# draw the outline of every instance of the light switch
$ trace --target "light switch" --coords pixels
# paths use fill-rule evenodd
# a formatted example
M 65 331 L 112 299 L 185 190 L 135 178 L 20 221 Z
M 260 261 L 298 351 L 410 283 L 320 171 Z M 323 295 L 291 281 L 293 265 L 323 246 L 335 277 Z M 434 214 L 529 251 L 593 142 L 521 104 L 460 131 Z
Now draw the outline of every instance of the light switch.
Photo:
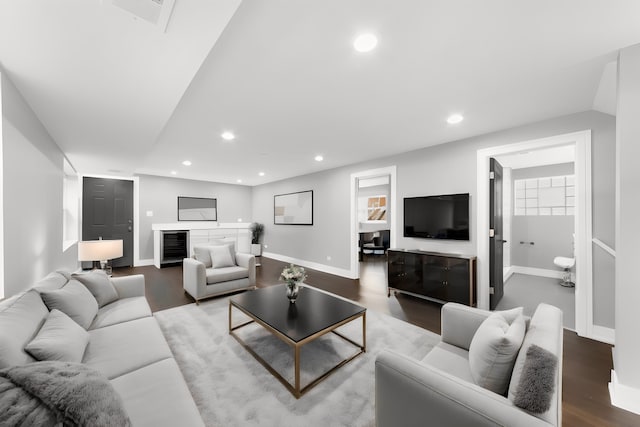
M 149 210 L 146 211 L 146 216 L 149 217 L 153 217 L 153 211 Z

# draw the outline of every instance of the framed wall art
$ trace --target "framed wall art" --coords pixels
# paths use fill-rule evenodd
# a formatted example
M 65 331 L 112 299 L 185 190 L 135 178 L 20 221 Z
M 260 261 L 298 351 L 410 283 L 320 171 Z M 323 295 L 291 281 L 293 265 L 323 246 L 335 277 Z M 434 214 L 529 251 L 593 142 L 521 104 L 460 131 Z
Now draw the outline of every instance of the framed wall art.
M 274 196 L 274 224 L 301 225 L 313 225 L 313 190 L 277 195 Z

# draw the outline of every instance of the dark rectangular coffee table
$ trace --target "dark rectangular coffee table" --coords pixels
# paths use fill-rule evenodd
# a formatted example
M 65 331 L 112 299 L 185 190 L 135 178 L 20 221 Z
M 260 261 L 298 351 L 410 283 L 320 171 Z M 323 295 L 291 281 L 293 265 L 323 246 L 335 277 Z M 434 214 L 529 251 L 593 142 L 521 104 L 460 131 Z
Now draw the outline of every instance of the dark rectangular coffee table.
M 229 299 L 229 333 L 297 398 L 298 398 L 338 369 L 366 351 L 366 308 L 306 286 L 301 287 L 294 310 L 290 309 L 291 304 L 286 296 L 285 284 L 246 292 Z M 331 332 L 359 349 L 357 353 L 345 359 L 302 388 L 300 382 L 300 354 L 302 346 L 330 332 Z M 294 384 L 289 383 L 283 376 L 274 369 L 240 338 L 234 331 L 255 322 L 259 324 L 271 333 L 292 347 L 294 351 Z M 335 329 L 358 318 L 362 318 L 362 343 L 359 344 L 339 333 Z M 232 307 L 234 307 L 250 317 L 250 321 L 234 326 L 232 320 Z

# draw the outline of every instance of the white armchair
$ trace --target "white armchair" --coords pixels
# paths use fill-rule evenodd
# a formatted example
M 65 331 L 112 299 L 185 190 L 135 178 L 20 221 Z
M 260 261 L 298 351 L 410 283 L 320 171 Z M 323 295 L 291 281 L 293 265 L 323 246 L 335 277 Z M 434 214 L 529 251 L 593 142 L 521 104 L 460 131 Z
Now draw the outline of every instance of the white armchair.
M 185 291 L 195 299 L 196 303 L 203 299 L 241 290 L 255 289 L 256 279 L 256 268 L 255 257 L 251 254 L 235 252 L 233 263 L 225 262 L 217 265 L 210 255 L 213 246 L 194 246 L 194 254 L 192 258 L 184 258 L 183 263 L 183 286 Z M 233 245 L 229 248 L 233 252 Z

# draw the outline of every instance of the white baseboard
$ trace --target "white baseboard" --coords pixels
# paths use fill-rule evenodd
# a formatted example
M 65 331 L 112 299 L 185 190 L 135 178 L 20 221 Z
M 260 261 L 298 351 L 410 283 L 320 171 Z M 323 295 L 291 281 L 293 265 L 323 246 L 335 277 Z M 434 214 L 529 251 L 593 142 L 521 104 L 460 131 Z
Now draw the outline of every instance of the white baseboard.
M 615 329 L 597 325 L 592 325 L 591 332 L 589 338 L 610 344 L 615 345 Z
M 356 279 L 352 275 L 350 270 L 338 268 L 310 261 L 295 258 L 279 254 L 268 252 L 263 252 L 263 257 L 273 259 L 287 263 L 291 263 L 323 272 L 347 278 L 352 279 Z
M 512 274 L 516 273 L 544 277 L 562 279 L 563 271 L 551 270 L 538 268 L 518 266 L 511 266 Z
M 134 262 L 134 266 L 137 267 L 154 265 L 154 260 L 152 259 L 141 259 L 143 260 L 138 260 Z
M 503 282 L 506 282 L 514 273 L 514 268 L 515 267 L 511 266 L 507 268 L 507 269 L 503 274 Z
M 617 376 L 614 370 L 611 370 L 611 381 L 608 385 L 611 400 L 611 404 L 615 406 L 640 415 L 640 389 L 627 386 L 619 383 Z

